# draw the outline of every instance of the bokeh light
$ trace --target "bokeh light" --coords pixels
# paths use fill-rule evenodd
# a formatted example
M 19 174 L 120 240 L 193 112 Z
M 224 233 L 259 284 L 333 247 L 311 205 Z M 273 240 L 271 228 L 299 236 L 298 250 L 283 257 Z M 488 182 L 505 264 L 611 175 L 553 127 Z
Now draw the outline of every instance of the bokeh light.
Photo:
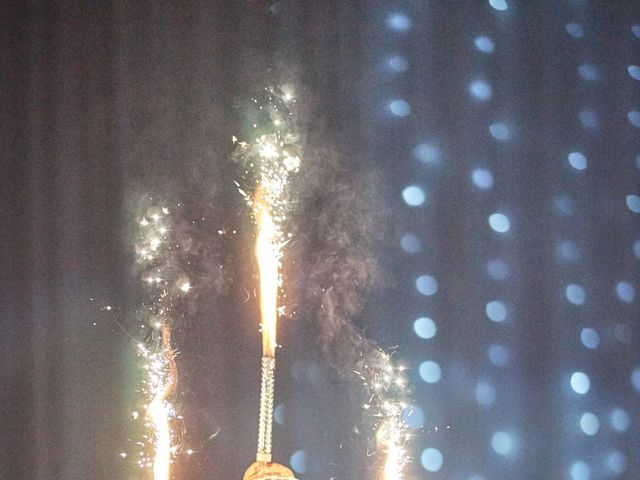
M 565 29 L 570 36 L 577 38 L 582 38 L 584 35 L 584 30 L 580 24 L 572 22 L 565 25 Z
M 498 300 L 494 300 L 487 303 L 485 309 L 486 314 L 489 319 L 495 322 L 502 322 L 506 320 L 507 316 L 507 309 L 504 303 Z
M 423 204 L 426 200 L 426 195 L 424 191 L 418 186 L 414 185 L 410 185 L 405 188 L 402 192 L 402 196 L 406 204 L 410 206 L 419 206 Z
M 493 94 L 492 89 L 490 85 L 484 81 L 480 80 L 477 80 L 472 82 L 469 86 L 469 92 L 472 97 L 478 100 L 483 101 L 489 100 Z
M 437 331 L 437 327 L 435 322 L 431 318 L 425 317 L 420 317 L 414 321 L 414 330 L 417 336 L 423 339 L 431 339 L 436 335 Z
M 426 296 L 431 296 L 436 294 L 438 290 L 438 284 L 434 277 L 427 275 L 420 275 L 416 280 L 416 287 L 419 293 Z
M 590 379 L 585 373 L 581 372 L 574 372 L 571 376 L 570 380 L 570 384 L 573 391 L 581 395 L 586 394 L 590 389 Z
M 477 168 L 472 171 L 471 176 L 472 181 L 475 186 L 482 190 L 487 190 L 493 188 L 493 177 L 492 173 L 488 170 L 483 168 Z
M 582 64 L 578 70 L 579 74 L 582 79 L 589 81 L 595 81 L 599 80 L 600 76 L 598 69 L 594 66 L 590 64 Z
M 568 160 L 570 164 L 574 169 L 579 170 L 585 170 L 587 167 L 587 159 L 582 153 L 578 152 L 571 152 L 568 156 Z
M 494 451 L 499 454 L 504 456 L 508 455 L 512 453 L 514 449 L 514 443 L 513 439 L 511 435 L 503 431 L 498 431 L 493 434 L 491 441 L 491 444 Z
M 510 7 L 509 6 L 506 0 L 489 0 L 489 3 L 493 9 L 500 11 L 504 11 L 506 10 Z
M 640 111 L 635 110 L 627 112 L 627 116 L 628 120 L 631 125 L 635 127 L 640 128 Z
M 439 163 L 441 159 L 441 153 L 440 149 L 432 144 L 428 143 L 421 143 L 416 145 L 413 151 L 415 157 L 421 162 L 428 165 L 434 165 Z
M 483 53 L 488 54 L 493 53 L 495 49 L 495 45 L 492 39 L 486 36 L 480 36 L 475 38 L 474 43 L 477 49 Z
M 406 253 L 413 254 L 422 251 L 422 243 L 420 239 L 416 235 L 410 234 L 406 234 L 401 237 L 400 243 L 401 247 Z
M 588 464 L 583 461 L 576 461 L 571 465 L 570 470 L 570 474 L 571 480 L 590 480 L 591 470 Z
M 626 200 L 627 207 L 633 212 L 636 213 L 640 213 L 640 196 L 633 194 L 629 194 L 631 195 L 627 195 Z
M 489 126 L 489 131 L 491 135 L 496 139 L 501 141 L 505 141 L 511 139 L 511 133 L 509 129 L 506 124 L 498 122 L 499 123 L 494 123 Z
M 610 417 L 610 422 L 611 426 L 615 431 L 620 432 L 624 432 L 628 430 L 631 421 L 628 413 L 624 409 L 620 408 L 616 408 L 611 412 Z
M 439 382 L 441 378 L 442 374 L 441 368 L 436 362 L 432 361 L 425 361 L 420 364 L 419 369 L 419 375 L 423 381 L 429 384 L 433 384 Z
M 566 297 L 569 302 L 575 305 L 579 306 L 584 304 L 586 299 L 586 293 L 583 287 L 579 285 L 575 284 L 571 284 L 566 287 L 565 292 Z
M 510 221 L 508 217 L 504 214 L 500 213 L 494 213 L 489 216 L 489 224 L 493 230 L 499 233 L 507 233 L 510 229 Z
M 427 448 L 422 452 L 421 457 L 421 462 L 424 469 L 430 472 L 436 472 L 440 470 L 443 464 L 444 459 L 441 453 L 438 449 L 432 448 Z
M 398 32 L 402 32 L 406 31 L 410 29 L 412 24 L 410 18 L 405 14 L 401 12 L 395 12 L 388 16 L 386 22 L 390 29 Z
M 302 450 L 298 450 L 291 455 L 290 462 L 291 468 L 297 473 L 303 474 L 306 472 L 307 462 L 307 457 L 306 452 Z
M 425 419 L 425 415 L 422 409 L 414 404 L 403 409 L 403 414 L 402 416 L 403 420 L 409 427 L 417 430 L 424 426 Z
M 600 426 L 597 416 L 590 412 L 586 412 L 581 416 L 580 421 L 580 427 L 583 433 L 587 435 L 591 436 L 595 435 L 598 431 Z
M 509 276 L 510 271 L 508 264 L 504 261 L 500 259 L 492 259 L 487 262 L 486 271 L 487 269 L 487 275 L 494 280 L 498 281 L 502 281 L 506 280 Z
M 509 362 L 509 353 L 505 346 L 499 345 L 490 345 L 488 349 L 488 356 L 491 363 L 497 366 L 502 367 L 506 366 Z
M 496 400 L 496 394 L 495 387 L 491 384 L 487 382 L 483 381 L 479 381 L 476 385 L 475 392 L 475 396 L 478 403 L 482 406 L 486 407 L 490 406 L 494 404 Z
M 400 117 L 404 117 L 408 116 L 411 112 L 411 108 L 408 102 L 403 99 L 397 99 L 389 102 L 389 111 L 396 116 Z
M 619 300 L 626 303 L 633 303 L 635 298 L 635 288 L 630 282 L 622 281 L 617 283 L 616 288 L 616 294 Z
M 586 348 L 593 349 L 597 349 L 599 345 L 600 341 L 600 337 L 597 331 L 594 328 L 586 327 L 581 330 L 580 338 L 582 343 Z
M 626 469 L 627 464 L 626 457 L 622 452 L 618 451 L 612 451 L 607 457 L 606 463 L 610 471 L 616 474 L 622 474 Z

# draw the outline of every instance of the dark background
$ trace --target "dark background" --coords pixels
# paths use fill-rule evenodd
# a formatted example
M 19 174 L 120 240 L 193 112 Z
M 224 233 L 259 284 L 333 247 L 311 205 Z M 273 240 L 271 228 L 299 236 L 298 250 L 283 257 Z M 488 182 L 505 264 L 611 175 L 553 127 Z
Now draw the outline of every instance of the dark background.
M 375 254 L 385 269 L 385 281 L 357 320 L 384 348 L 394 348 L 409 366 L 417 419 L 408 477 L 456 480 L 637 478 L 640 467 L 640 363 L 638 306 L 639 240 L 640 121 L 639 67 L 640 59 L 640 3 L 632 1 L 553 0 L 527 1 L 372 1 L 305 2 L 3 2 L 1 9 L 0 95 L 2 175 L 1 183 L 0 396 L 0 477 L 4 479 L 72 480 L 143 477 L 120 452 L 129 451 L 138 375 L 130 318 L 139 304 L 132 243 L 137 201 L 144 195 L 187 204 L 185 216 L 206 217 L 203 228 L 237 230 L 226 242 L 233 280 L 229 293 L 201 300 L 200 309 L 180 327 L 181 402 L 187 428 L 185 443 L 197 453 L 177 460 L 175 479 L 240 478 L 254 452 L 259 347 L 254 300 L 242 303 L 252 283 L 249 218 L 232 182 L 238 170 L 229 160 L 231 137 L 243 128 L 237 102 L 273 77 L 297 83 L 307 129 L 317 129 L 354 179 L 375 169 L 383 179 L 378 195 L 389 210 Z M 299 468 L 301 479 L 373 479 L 364 469 L 366 441 L 357 433 L 350 386 L 328 367 L 303 321 L 282 327 L 276 458 Z M 418 338 L 413 327 L 418 317 L 431 317 L 438 328 L 434 338 Z M 422 381 L 419 366 L 425 360 L 438 362 L 442 378 L 433 384 Z M 426 192 L 425 203 L 410 207 L 402 198 L 408 184 Z M 487 218 L 497 211 L 509 217 L 510 229 L 502 234 L 491 229 Z M 570 376 L 584 371 L 592 382 L 584 396 L 571 389 Z M 486 303 L 497 300 L 507 306 L 505 321 L 487 319 Z M 427 274 L 437 281 L 436 294 L 420 295 L 415 278 Z M 587 436 L 579 424 L 585 411 L 598 417 L 597 433 Z M 471 174 L 479 168 L 492 173 L 491 188 L 480 189 Z M 474 42 L 482 35 L 491 38 L 493 50 L 484 52 Z M 585 154 L 587 167 L 568 161 L 571 151 Z M 433 461 L 433 451 L 421 459 L 425 448 L 437 448 L 444 462 Z

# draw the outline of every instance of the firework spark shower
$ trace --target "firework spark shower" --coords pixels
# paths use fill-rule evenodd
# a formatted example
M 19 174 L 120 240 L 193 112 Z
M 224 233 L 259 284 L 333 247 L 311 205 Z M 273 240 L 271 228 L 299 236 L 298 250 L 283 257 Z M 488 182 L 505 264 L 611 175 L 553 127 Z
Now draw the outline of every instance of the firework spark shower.
M 534 479 L 545 480 L 636 480 L 639 465 L 640 332 L 639 131 L 640 127 L 640 4 L 633 0 L 469 0 L 456 2 L 263 0 L 55 2 L 0 2 L 1 113 L 0 250 L 0 478 L 15 480 L 239 480 L 260 454 L 256 475 L 293 476 L 300 480 Z M 268 454 L 286 470 L 269 471 Z

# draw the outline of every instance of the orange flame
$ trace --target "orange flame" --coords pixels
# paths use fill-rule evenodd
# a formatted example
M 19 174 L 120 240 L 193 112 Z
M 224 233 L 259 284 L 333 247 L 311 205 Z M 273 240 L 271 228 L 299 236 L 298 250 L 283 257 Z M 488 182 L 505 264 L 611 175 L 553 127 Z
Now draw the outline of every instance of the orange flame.
M 265 203 L 261 189 L 256 192 L 254 207 L 254 213 L 258 229 L 255 250 L 259 272 L 259 288 L 263 347 L 263 356 L 270 357 L 275 357 L 277 320 L 277 301 L 279 282 L 279 271 L 280 253 L 277 236 L 277 229 L 271 214 L 269 206 Z

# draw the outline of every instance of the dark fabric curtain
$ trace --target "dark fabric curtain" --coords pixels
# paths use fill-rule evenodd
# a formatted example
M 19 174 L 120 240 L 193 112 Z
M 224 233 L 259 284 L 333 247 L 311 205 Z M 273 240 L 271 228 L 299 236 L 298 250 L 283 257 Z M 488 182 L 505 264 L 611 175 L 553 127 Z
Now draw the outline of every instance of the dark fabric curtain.
M 640 363 L 638 311 L 640 176 L 640 5 L 633 1 L 548 0 L 540 1 L 255 1 L 113 2 L 3 2 L 1 7 L 0 96 L 1 194 L 0 385 L 0 478 L 15 480 L 152 478 L 131 460 L 137 433 L 130 414 L 139 407 L 135 312 L 141 301 L 133 244 L 139 205 L 149 199 L 181 204 L 204 232 L 227 231 L 219 260 L 230 280 L 228 291 L 206 295 L 178 331 L 181 411 L 185 417 L 184 445 L 195 453 L 176 458 L 174 479 L 240 478 L 255 450 L 259 343 L 253 287 L 251 228 L 244 203 L 234 188 L 239 168 L 230 161 L 231 137 L 243 130 L 241 103 L 270 80 L 296 83 L 308 135 L 341 163 L 341 181 L 358 185 L 374 170 L 378 177 L 376 198 L 387 209 L 374 252 L 385 274 L 357 319 L 359 328 L 409 365 L 414 404 L 425 417 L 415 429 L 407 478 L 492 479 L 635 479 L 640 465 Z M 313 317 L 285 323 L 277 391 L 282 403 L 276 428 L 276 458 L 287 464 L 296 451 L 300 477 L 309 480 L 374 478 L 365 432 L 359 431 L 353 384 L 331 369 L 313 335 Z M 433 340 L 416 337 L 414 320 L 430 316 L 439 328 Z M 591 390 L 583 396 L 572 390 L 571 375 L 575 370 L 589 374 Z M 581 419 L 586 411 L 600 419 L 596 435 L 583 434 Z M 426 360 L 436 360 L 443 378 L 433 384 L 420 366 Z M 493 231 L 487 219 L 500 212 L 509 218 L 508 232 Z M 402 194 L 411 184 L 427 194 L 424 204 Z M 487 319 L 497 314 L 495 300 L 506 306 L 506 321 Z M 587 327 L 598 332 L 598 348 L 585 347 L 593 337 Z M 478 187 L 482 181 L 485 170 L 491 173 L 491 188 Z M 427 453 L 435 448 L 444 458 L 441 466 Z

